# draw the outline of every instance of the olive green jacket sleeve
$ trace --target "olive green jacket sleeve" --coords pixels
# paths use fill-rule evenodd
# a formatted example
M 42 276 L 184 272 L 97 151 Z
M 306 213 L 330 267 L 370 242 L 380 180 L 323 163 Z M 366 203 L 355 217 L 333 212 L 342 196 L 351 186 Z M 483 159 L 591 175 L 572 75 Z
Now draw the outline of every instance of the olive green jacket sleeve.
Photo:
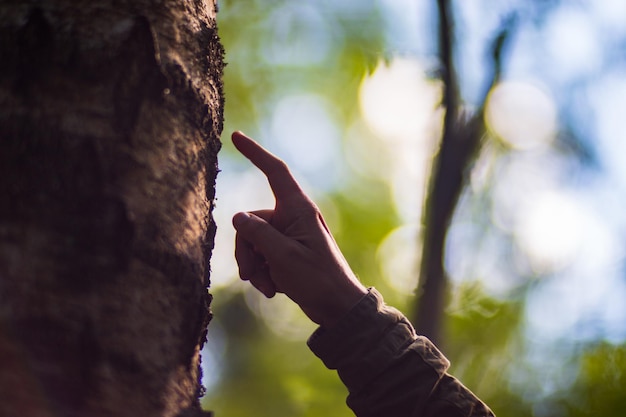
M 385 305 L 382 296 L 373 288 L 357 305 L 331 329 L 318 328 L 308 341 L 309 347 L 324 363 L 329 369 L 336 369 L 341 379 L 350 392 L 346 403 L 358 417 L 428 417 L 469 416 L 473 417 L 494 416 L 489 408 L 455 378 L 446 373 L 450 363 L 426 337 L 417 336 L 411 324 L 398 310 Z

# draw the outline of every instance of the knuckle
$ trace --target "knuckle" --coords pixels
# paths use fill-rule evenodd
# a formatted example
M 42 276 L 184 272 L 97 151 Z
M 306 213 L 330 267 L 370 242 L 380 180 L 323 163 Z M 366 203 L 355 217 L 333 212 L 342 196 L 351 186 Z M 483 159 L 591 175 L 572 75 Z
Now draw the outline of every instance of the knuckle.
M 308 201 L 304 204 L 298 208 L 297 216 L 301 218 L 306 221 L 315 221 L 322 214 L 318 208 L 314 203 Z
M 273 160 L 266 174 L 270 176 L 282 177 L 286 175 L 290 175 L 290 170 L 286 162 L 281 159 L 277 158 Z
M 276 172 L 280 173 L 284 173 L 289 172 L 289 168 L 287 164 L 283 159 L 277 158 L 274 162 L 273 170 Z

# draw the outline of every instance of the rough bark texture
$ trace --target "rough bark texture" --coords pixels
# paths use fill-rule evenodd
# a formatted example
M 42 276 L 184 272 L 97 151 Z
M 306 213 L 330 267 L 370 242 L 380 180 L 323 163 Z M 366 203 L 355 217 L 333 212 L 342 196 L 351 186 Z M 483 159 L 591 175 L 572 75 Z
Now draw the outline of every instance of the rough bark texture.
M 0 416 L 201 416 L 198 399 L 203 390 L 199 382 L 199 353 L 210 317 L 209 273 L 208 262 L 213 243 L 214 227 L 211 214 L 222 120 L 222 51 L 216 32 L 213 0 L 98 0 L 1 0 L 0 13 Z

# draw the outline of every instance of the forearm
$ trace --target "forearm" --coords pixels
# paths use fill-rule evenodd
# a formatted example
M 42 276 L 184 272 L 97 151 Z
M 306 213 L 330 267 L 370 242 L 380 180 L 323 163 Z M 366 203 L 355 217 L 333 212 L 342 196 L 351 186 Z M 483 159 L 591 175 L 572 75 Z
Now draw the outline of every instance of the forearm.
M 449 364 L 447 360 L 427 338 L 417 336 L 407 319 L 398 311 L 385 305 L 380 294 L 372 290 L 332 329 L 319 328 L 309 341 L 310 348 L 331 369 L 337 369 L 340 377 L 350 392 L 347 402 L 358 417 L 451 416 L 493 416 L 488 408 L 457 380 L 446 374 Z

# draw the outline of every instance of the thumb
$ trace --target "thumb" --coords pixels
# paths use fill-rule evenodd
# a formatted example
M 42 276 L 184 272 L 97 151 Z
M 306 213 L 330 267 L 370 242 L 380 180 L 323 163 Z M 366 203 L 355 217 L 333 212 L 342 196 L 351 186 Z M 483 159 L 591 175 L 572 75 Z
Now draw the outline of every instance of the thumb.
M 239 236 L 251 244 L 269 261 L 286 243 L 287 238 L 265 220 L 251 213 L 239 212 L 234 215 L 233 220 L 233 225 Z

